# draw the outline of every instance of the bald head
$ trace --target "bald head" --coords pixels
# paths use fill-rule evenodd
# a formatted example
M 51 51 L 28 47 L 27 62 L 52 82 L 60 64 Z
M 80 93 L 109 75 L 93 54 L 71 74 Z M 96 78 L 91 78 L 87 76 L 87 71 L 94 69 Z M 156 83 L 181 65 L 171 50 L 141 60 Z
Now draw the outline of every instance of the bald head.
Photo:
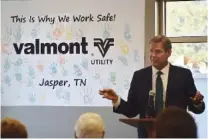
M 85 113 L 83 114 L 82 114 L 76 122 L 75 127 L 75 137 L 80 138 L 103 138 L 104 136 L 104 130 L 105 132 L 103 120 L 100 115 L 99 115 L 95 113 Z

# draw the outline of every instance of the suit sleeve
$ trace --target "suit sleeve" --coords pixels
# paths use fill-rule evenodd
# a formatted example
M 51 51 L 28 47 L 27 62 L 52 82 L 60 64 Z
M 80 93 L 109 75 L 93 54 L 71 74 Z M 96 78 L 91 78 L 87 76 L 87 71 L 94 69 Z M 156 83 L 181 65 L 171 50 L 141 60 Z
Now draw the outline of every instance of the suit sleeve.
M 136 74 L 136 73 L 135 71 L 131 82 L 130 87 L 128 94 L 127 102 L 121 98 L 120 104 L 117 108 L 113 108 L 113 111 L 116 113 L 122 114 L 130 118 L 137 116 L 139 114 L 138 101 L 138 94 L 137 85 L 139 84 L 136 79 L 139 78 Z
M 188 109 L 193 112 L 193 113 L 198 114 L 202 113 L 205 109 L 205 104 L 203 101 L 202 104 L 197 106 L 198 105 L 194 105 L 190 99 L 190 97 L 194 97 L 195 96 L 197 91 L 196 87 L 194 83 L 194 80 L 192 74 L 190 70 L 187 70 L 186 78 L 187 80 L 186 79 L 187 85 L 188 101 Z

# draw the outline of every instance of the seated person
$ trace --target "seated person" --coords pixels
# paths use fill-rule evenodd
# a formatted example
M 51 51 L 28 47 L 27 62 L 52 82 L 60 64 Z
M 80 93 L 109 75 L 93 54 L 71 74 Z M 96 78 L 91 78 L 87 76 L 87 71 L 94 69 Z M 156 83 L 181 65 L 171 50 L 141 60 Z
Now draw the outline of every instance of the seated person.
M 1 122 L 1 138 L 26 138 L 28 137 L 27 130 L 24 124 L 19 121 L 12 118 L 6 117 L 8 118 L 3 119 Z
M 76 122 L 75 127 L 75 138 L 104 138 L 105 131 L 104 126 L 103 120 L 100 115 L 99 115 L 95 113 L 91 113 L 90 112 L 82 114 Z
M 175 107 L 169 107 L 165 109 L 156 119 L 155 125 L 156 135 L 157 138 L 197 138 L 197 127 L 195 121 L 191 115 L 189 113 L 182 109 Z

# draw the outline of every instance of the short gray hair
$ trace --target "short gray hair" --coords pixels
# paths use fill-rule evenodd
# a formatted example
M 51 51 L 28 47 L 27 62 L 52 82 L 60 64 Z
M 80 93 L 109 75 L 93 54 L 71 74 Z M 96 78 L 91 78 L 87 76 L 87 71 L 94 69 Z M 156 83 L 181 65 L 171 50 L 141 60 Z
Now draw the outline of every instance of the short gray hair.
M 104 129 L 104 124 L 103 120 L 100 115 L 95 113 L 88 112 L 83 114 L 82 114 L 76 122 L 74 129 L 75 129 L 75 136 L 78 138 L 102 138 L 104 134 L 105 128 Z
M 170 39 L 167 37 L 163 35 L 157 35 L 159 36 L 155 36 L 152 38 L 151 39 L 149 43 L 151 44 L 152 43 L 162 43 L 165 51 L 169 51 L 167 50 L 172 49 L 172 45 Z

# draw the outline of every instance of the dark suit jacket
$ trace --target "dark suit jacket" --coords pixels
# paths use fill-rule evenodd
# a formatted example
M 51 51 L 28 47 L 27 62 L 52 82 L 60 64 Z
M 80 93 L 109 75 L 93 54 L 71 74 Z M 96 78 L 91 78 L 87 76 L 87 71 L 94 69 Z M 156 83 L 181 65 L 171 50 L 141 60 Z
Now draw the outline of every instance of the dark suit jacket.
M 177 106 L 181 108 L 186 110 L 187 108 L 194 113 L 199 114 L 203 112 L 205 108 L 205 106 L 204 102 L 203 102 L 201 110 L 195 108 L 193 104 L 191 103 L 190 98 L 191 97 L 195 96 L 197 90 L 195 86 L 191 71 L 187 69 L 180 67 L 174 66 L 170 64 L 167 89 L 166 93 L 166 97 L 165 106 Z M 134 72 L 134 74 L 131 83 L 128 96 L 127 102 L 122 99 L 121 100 L 120 104 L 117 108 L 113 108 L 113 111 L 117 113 L 122 114 L 130 118 L 134 117 L 140 114 L 140 118 L 144 118 L 145 117 L 147 108 L 149 95 L 149 91 L 152 90 L 152 66 L 148 67 Z M 143 138 L 147 137 L 147 132 L 143 128 L 138 126 L 138 136 Z

